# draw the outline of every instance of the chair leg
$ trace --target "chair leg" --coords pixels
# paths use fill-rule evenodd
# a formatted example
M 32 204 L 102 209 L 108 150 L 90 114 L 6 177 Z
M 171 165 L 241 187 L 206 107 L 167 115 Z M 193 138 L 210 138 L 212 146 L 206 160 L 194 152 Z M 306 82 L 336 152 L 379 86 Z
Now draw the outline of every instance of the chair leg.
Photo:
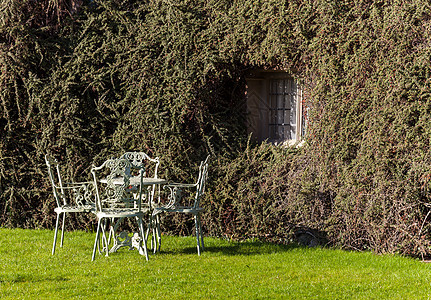
M 98 221 L 97 230 L 94 246 L 93 248 L 92 261 L 94 261 L 97 247 L 98 246 L 100 231 L 101 225 L 102 227 L 101 220 L 103 219 L 99 219 Z
M 145 239 L 147 240 L 149 236 L 150 232 L 150 227 L 148 227 L 145 234 Z
M 199 231 L 198 216 L 196 215 L 194 216 L 195 222 L 196 235 L 197 243 L 197 250 L 199 256 L 200 254 L 200 240 Z
M 57 213 L 56 225 L 55 229 L 53 245 L 52 254 L 53 255 L 55 254 L 55 250 L 57 238 L 58 229 L 59 223 L 60 213 Z
M 152 217 L 150 216 L 148 220 L 147 228 L 145 232 L 144 239 L 147 241 L 150 235 L 150 233 L 152 226 Z M 139 223 L 139 219 L 137 216 L 138 223 Z M 152 245 L 152 239 L 151 241 L 151 247 Z M 139 229 L 140 229 L 140 225 L 139 224 Z
M 159 216 L 157 215 L 153 216 L 152 217 L 152 222 L 151 222 L 153 230 L 152 245 L 153 249 L 153 253 L 155 253 L 158 251 L 160 251 L 161 243 L 160 227 Z M 153 245 L 154 243 L 154 247 Z
M 157 230 L 155 226 L 156 226 L 153 222 L 152 236 L 151 243 L 151 247 L 153 251 L 153 253 L 156 253 L 157 251 Z
M 61 240 L 60 247 L 63 247 L 64 235 L 65 226 L 66 212 L 64 212 L 63 215 L 62 225 L 61 236 Z
M 107 219 L 105 221 L 105 226 L 104 224 L 105 232 L 109 230 L 109 234 L 107 242 L 107 248 L 110 243 L 111 243 L 111 238 L 113 241 L 115 234 L 115 227 L 116 225 L 114 221 L 115 221 L 115 218 L 111 218 L 111 220 Z
M 157 251 L 161 252 L 160 251 L 161 247 L 161 233 L 160 222 L 159 215 L 156 215 L 156 227 L 158 247 Z
M 110 242 L 111 236 L 111 231 L 110 234 L 108 238 L 108 244 L 105 243 L 105 239 L 99 237 L 99 241 L 97 245 L 98 250 L 99 254 L 101 254 L 107 249 Z M 107 233 L 105 232 L 110 230 L 107 226 L 109 220 L 107 219 L 103 220 L 103 217 L 100 223 L 100 229 L 102 234 L 106 234 Z
M 154 250 L 156 246 L 155 244 L 154 233 L 154 221 L 152 217 L 150 214 L 149 219 L 146 232 L 146 240 L 148 241 L 149 236 L 150 238 L 150 232 L 151 234 L 150 245 L 150 249 Z
M 204 252 L 205 247 L 204 246 L 204 239 L 202 233 L 201 219 L 200 215 L 201 214 L 197 215 L 198 220 L 199 232 L 200 237 L 201 241 L 201 247 Z
M 108 257 L 110 251 L 109 246 L 111 242 L 111 233 L 112 231 L 112 236 L 114 236 L 114 231 L 111 225 L 109 231 L 110 231 L 108 239 L 106 236 L 107 224 L 109 223 L 109 219 L 105 217 L 101 225 L 101 231 L 102 245 L 105 245 L 102 250 L 102 251 L 106 251 L 106 252 L 105 256 Z M 115 246 L 115 242 L 114 240 L 114 244 Z
M 141 236 L 143 246 L 141 245 L 140 247 L 144 249 L 139 249 L 140 254 L 146 255 L 145 256 L 147 261 L 149 260 L 147 248 L 147 239 L 146 241 L 147 235 L 146 237 L 145 231 L 143 225 L 143 221 L 141 217 L 138 217 L 138 221 L 139 231 Z M 143 253 L 140 252 L 143 251 Z
M 145 238 L 148 242 L 148 239 L 151 231 L 150 249 L 154 251 L 152 252 L 155 253 L 157 252 L 157 234 L 156 219 L 151 215 L 150 215 L 147 228 L 145 235 Z

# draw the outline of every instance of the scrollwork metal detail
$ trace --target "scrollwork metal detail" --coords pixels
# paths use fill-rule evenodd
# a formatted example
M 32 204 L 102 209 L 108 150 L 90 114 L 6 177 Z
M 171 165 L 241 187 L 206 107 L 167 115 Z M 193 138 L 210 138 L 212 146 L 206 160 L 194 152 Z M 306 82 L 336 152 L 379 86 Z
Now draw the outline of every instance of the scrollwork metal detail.
M 73 189 L 74 194 L 74 198 L 76 205 L 81 206 L 91 205 L 95 203 L 95 188 L 94 183 L 89 183 L 80 185 Z
M 114 246 L 108 251 L 111 253 L 116 252 L 119 248 L 124 247 L 129 247 L 130 250 L 133 250 L 132 242 L 132 238 L 130 237 L 126 231 L 122 231 L 117 235 L 114 236 Z

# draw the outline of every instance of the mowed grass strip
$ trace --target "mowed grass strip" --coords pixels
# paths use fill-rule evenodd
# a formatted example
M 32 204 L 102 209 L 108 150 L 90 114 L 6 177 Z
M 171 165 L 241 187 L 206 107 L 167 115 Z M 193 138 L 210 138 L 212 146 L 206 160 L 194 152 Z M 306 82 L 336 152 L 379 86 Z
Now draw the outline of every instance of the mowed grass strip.
M 164 299 L 299 299 L 303 298 L 326 299 L 431 299 L 431 264 L 424 263 L 419 260 L 392 255 L 380 255 L 319 248 L 305 248 L 292 245 L 278 245 L 254 241 L 234 242 L 213 238 L 205 238 L 206 250 L 201 256 L 196 255 L 195 238 L 162 236 L 162 252 L 150 255 L 149 262 L 135 251 L 123 248 L 107 257 L 97 254 L 95 262 L 90 261 L 95 234 L 81 231 L 66 232 L 64 248 L 58 247 L 55 256 L 51 255 L 53 230 L 0 229 L 0 299 L 59 299 L 63 298 L 124 299 L 145 298 Z

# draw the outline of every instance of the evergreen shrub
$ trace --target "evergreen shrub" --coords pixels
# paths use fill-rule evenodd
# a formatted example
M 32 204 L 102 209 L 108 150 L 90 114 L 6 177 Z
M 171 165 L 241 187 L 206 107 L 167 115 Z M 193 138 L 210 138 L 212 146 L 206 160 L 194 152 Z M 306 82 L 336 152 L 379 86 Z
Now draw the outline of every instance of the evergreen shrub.
M 207 209 L 203 221 L 206 234 L 236 239 L 255 238 L 287 242 L 297 228 L 307 228 L 325 233 L 330 243 L 343 248 L 427 256 L 431 253 L 429 219 L 430 139 L 431 31 L 430 4 L 425 0 L 402 1 L 247 0 L 241 1 L 211 0 L 93 0 L 7 0 L 0 4 L 0 191 L 0 225 L 11 227 L 51 227 L 54 220 L 52 197 L 43 157 L 47 151 L 64 163 L 64 171 L 69 179 L 89 179 L 90 165 L 126 151 L 142 151 L 161 158 L 161 175 L 176 181 L 193 181 L 200 160 L 212 154 L 208 192 L 203 204 Z M 245 108 L 246 72 L 252 69 L 279 69 L 293 75 L 302 85 L 308 110 L 307 140 L 302 148 L 280 148 L 267 143 L 257 144 L 247 137 Z M 180 217 L 164 218 L 165 230 L 171 233 L 189 234 L 192 224 Z M 90 227 L 91 219 L 76 217 L 68 222 L 75 227 Z

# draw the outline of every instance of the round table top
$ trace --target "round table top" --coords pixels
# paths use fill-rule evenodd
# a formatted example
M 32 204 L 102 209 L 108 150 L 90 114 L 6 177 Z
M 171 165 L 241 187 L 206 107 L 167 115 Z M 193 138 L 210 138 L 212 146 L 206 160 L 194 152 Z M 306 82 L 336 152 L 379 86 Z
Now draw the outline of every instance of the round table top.
M 142 179 L 142 184 L 145 185 L 161 184 L 165 184 L 168 183 L 168 180 L 160 178 L 144 177 Z M 132 176 L 134 177 L 130 177 L 129 181 L 130 185 L 132 185 L 136 186 L 140 184 L 140 177 L 138 176 Z M 119 185 L 123 184 L 123 179 L 122 177 L 118 177 L 113 179 L 113 183 Z M 105 178 L 100 180 L 101 183 L 107 183 L 107 179 Z

